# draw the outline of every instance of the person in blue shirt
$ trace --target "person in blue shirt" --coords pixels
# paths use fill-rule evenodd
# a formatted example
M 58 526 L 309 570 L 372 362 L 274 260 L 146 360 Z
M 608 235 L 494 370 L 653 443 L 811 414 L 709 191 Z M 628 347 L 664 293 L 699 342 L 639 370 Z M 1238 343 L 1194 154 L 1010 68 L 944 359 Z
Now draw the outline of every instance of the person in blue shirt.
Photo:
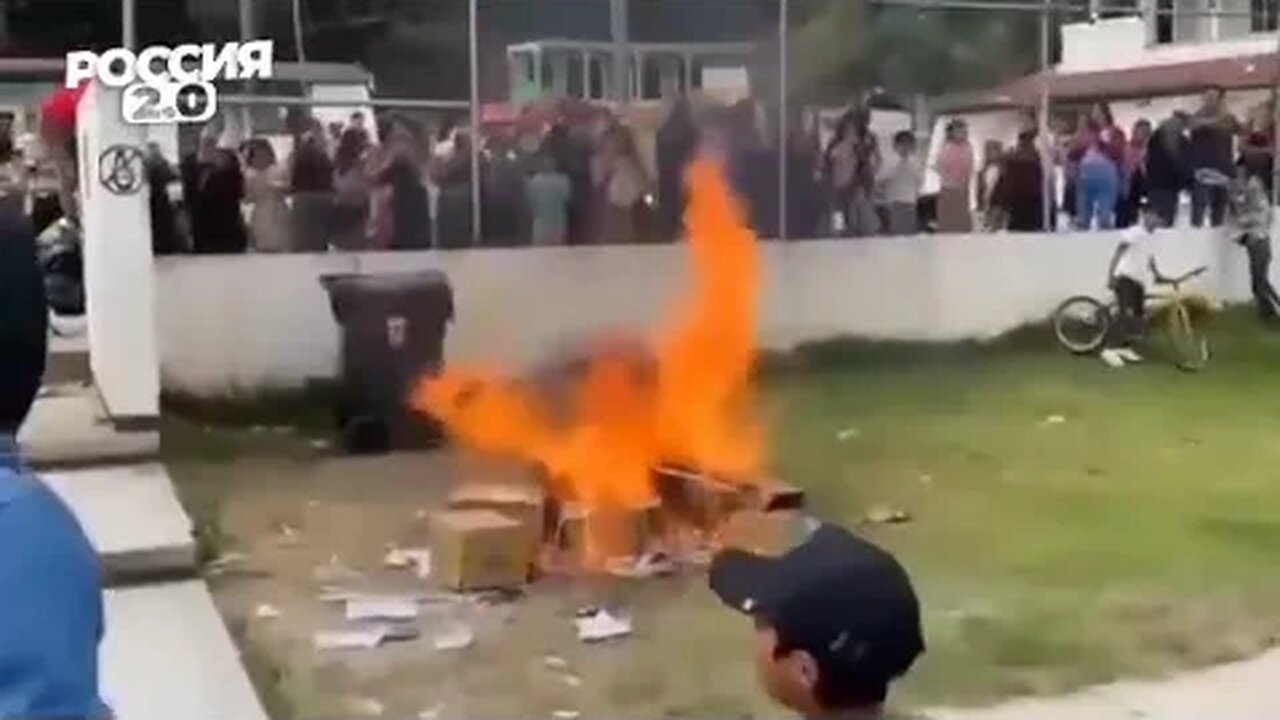
M 22 464 L 15 437 L 37 394 L 45 366 L 47 315 L 42 278 L 36 262 L 34 233 L 24 216 L 0 213 L 0 719 L 98 720 L 111 715 L 98 691 L 98 649 L 104 627 L 100 569 L 97 556 L 74 516 L 55 494 Z

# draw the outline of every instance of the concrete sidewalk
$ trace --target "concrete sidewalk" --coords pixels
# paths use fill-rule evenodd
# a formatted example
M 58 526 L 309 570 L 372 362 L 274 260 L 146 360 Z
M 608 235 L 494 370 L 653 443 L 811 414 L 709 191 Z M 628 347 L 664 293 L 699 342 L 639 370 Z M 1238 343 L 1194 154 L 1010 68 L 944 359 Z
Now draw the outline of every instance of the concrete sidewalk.
M 268 720 L 240 661 L 238 652 L 202 580 L 106 591 L 106 635 L 100 651 L 102 694 L 120 720 Z
M 988 709 L 960 710 L 931 710 L 925 716 L 931 720 L 1133 720 L 1141 718 L 1157 720 L 1263 720 L 1280 716 L 1280 651 L 1274 650 L 1255 659 L 1179 675 L 1164 681 L 1120 682 L 1093 688 L 1059 698 L 1018 700 Z
M 194 577 L 197 570 L 193 525 L 177 498 L 167 471 L 158 462 L 138 465 L 93 467 L 61 472 L 43 472 L 41 477 L 63 500 L 77 517 L 102 561 L 108 585 L 112 586 L 160 577 Z
M 97 465 L 143 462 L 157 457 L 160 449 L 159 433 L 155 430 L 127 431 L 115 427 L 107 417 L 96 391 L 92 386 L 76 382 L 44 386 L 18 436 L 26 461 L 38 469 L 83 467 Z

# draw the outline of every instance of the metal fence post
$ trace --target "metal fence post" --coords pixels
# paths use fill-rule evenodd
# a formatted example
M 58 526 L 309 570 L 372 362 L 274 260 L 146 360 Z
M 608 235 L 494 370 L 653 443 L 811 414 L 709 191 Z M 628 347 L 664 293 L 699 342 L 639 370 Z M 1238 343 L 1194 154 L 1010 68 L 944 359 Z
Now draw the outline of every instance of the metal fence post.
M 786 242 L 789 238 L 788 211 L 789 179 L 788 174 L 790 143 L 789 103 L 789 65 L 788 61 L 789 49 L 788 37 L 789 13 L 789 0 L 779 0 L 779 17 L 778 30 L 779 52 L 779 87 L 778 192 L 778 240 Z
M 469 21 L 470 109 L 470 133 L 471 199 L 472 245 L 479 246 L 482 238 L 481 177 L 481 116 L 479 77 L 478 18 L 478 0 L 469 0 Z
M 1044 149 L 1041 162 L 1042 170 L 1042 220 L 1044 231 L 1049 232 L 1054 230 L 1056 173 L 1055 153 L 1050 132 L 1049 116 L 1051 108 L 1050 90 L 1052 73 L 1051 60 L 1051 0 L 1043 0 L 1040 15 L 1040 45 L 1041 89 L 1038 129 L 1041 145 Z

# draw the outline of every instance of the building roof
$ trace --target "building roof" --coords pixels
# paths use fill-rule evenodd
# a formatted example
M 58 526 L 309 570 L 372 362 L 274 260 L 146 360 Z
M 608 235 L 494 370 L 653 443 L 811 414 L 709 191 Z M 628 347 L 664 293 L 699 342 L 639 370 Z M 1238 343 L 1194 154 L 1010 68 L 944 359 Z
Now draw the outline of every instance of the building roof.
M 950 112 L 1037 107 L 1047 78 L 1051 101 L 1076 103 L 1099 99 L 1115 99 L 1175 95 L 1198 91 L 1210 86 L 1220 86 L 1227 90 L 1271 87 L 1280 77 L 1280 58 L 1273 54 L 1264 54 L 1128 68 L 1115 70 L 1073 73 L 1035 73 L 984 91 L 946 95 L 936 99 L 934 105 L 939 112 Z

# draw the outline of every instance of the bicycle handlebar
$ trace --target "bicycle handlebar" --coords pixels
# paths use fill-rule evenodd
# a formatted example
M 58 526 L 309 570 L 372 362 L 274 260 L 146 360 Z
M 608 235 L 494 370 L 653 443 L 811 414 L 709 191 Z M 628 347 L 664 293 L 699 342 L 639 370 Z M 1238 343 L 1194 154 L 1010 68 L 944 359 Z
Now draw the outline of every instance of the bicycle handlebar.
M 1175 286 L 1175 287 L 1203 274 L 1209 269 L 1208 266 L 1202 266 L 1185 274 L 1172 278 L 1155 273 L 1155 283 L 1160 285 Z

